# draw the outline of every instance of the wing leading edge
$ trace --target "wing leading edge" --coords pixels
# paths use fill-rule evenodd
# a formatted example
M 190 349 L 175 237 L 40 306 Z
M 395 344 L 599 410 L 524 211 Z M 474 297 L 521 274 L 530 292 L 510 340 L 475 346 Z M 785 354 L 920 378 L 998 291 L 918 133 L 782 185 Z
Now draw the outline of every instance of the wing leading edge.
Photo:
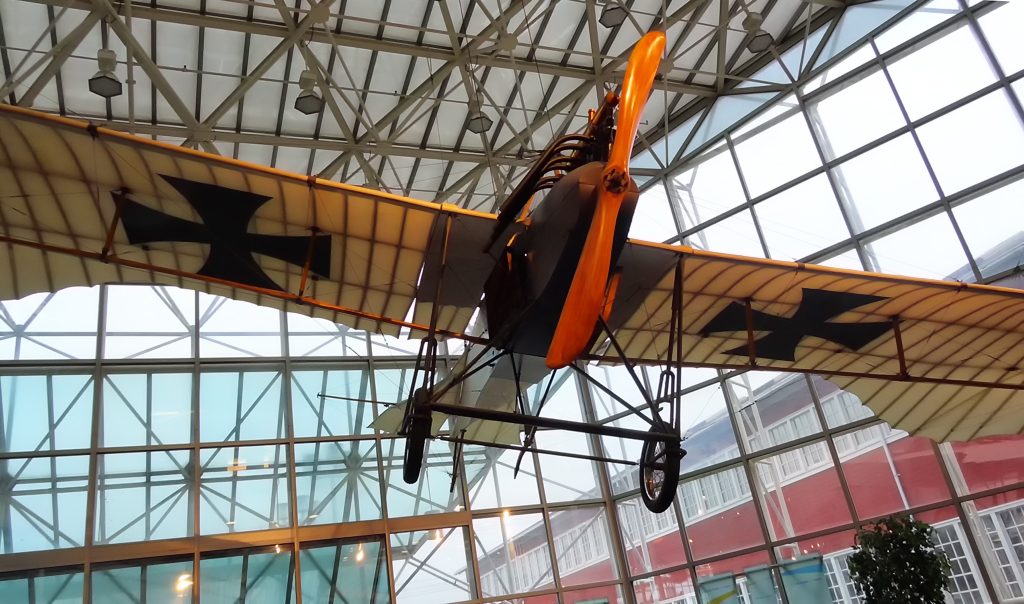
M 919 279 L 720 254 L 686 247 L 631 241 L 621 258 L 623 280 L 609 322 L 628 359 L 651 364 L 664 358 L 668 344 L 676 264 L 681 267 L 683 360 L 686 365 L 819 373 L 838 386 L 853 393 L 894 427 L 941 441 L 961 441 L 989 435 L 1024 433 L 1024 291 L 981 285 Z M 592 350 L 595 357 L 613 361 L 605 341 Z
M 459 246 L 444 269 L 443 288 L 435 288 L 442 247 L 438 232 L 456 243 L 486 238 L 493 231 L 494 216 L 317 179 L 172 146 L 76 121 L 0 104 L 0 243 L 0 262 L 9 278 L 0 279 L 0 299 L 17 299 L 33 293 L 110 282 L 160 283 L 187 287 L 324 318 L 355 328 L 396 336 L 403 327 L 419 328 L 438 300 L 438 326 L 444 335 L 461 335 L 478 303 L 489 268 L 482 246 Z M 432 282 L 421 288 L 419 282 L 422 273 L 431 273 Z

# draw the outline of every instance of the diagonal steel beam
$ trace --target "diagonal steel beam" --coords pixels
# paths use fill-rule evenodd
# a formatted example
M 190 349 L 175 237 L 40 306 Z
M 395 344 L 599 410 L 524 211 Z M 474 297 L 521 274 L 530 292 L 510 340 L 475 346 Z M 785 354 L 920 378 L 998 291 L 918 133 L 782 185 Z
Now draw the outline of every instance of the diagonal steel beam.
M 449 52 L 449 60 L 379 120 L 373 129 L 377 132 L 385 132 L 391 124 L 401 118 L 407 110 L 423 98 L 431 94 L 458 66 Z M 472 53 L 478 50 L 488 39 L 491 35 L 498 32 L 499 22 L 506 22 L 520 12 L 524 11 L 531 2 L 525 0 L 521 2 L 512 2 L 500 15 L 498 19 L 491 23 L 462 49 L 464 53 Z M 351 151 L 339 155 L 333 160 L 321 171 L 320 176 L 326 178 L 331 178 L 352 156 Z M 365 144 L 371 135 L 367 133 L 360 137 L 356 142 L 360 144 Z
M 325 79 L 324 73 L 326 69 L 307 46 L 300 44 L 295 44 L 302 56 L 306 66 L 314 73 L 318 87 L 324 100 L 347 140 L 354 140 L 353 132 L 345 119 L 335 95 Z M 301 38 L 301 34 L 304 30 L 302 24 L 307 28 L 312 24 L 312 14 L 308 15 L 297 24 L 292 26 L 292 19 L 289 8 L 285 5 L 283 0 L 275 0 L 275 4 L 283 20 L 290 28 L 294 27 L 289 35 L 282 42 L 289 41 L 289 44 L 294 44 Z M 375 168 L 369 163 L 361 152 L 356 152 L 355 157 L 367 179 L 378 188 L 384 186 Z M 286 49 L 280 49 L 280 44 L 268 56 L 246 79 L 255 82 L 258 78 L 276 59 L 268 61 L 274 53 L 280 50 L 279 54 Z M 216 115 L 216 111 L 207 118 L 207 122 Z M 244 80 L 242 85 L 236 88 L 236 92 L 244 87 Z M 230 94 L 223 105 L 231 98 Z M 267 67 L 260 70 L 267 62 Z M 332 0 L 322 0 L 328 3 Z
M 288 32 L 279 42 L 240 82 L 203 121 L 202 126 L 207 130 L 213 128 L 226 113 L 231 110 L 248 91 L 280 58 L 293 45 L 300 40 L 303 36 L 315 23 L 312 10 L 295 25 L 287 11 L 281 15 Z M 331 4 L 332 0 L 322 0 L 322 3 Z
M 242 17 L 206 14 L 194 9 L 158 7 L 134 4 L 130 10 L 134 18 L 171 23 L 280 38 L 289 35 L 286 25 L 247 20 Z M 338 44 L 342 46 L 409 56 L 415 56 L 448 62 L 455 60 L 452 49 L 439 46 L 417 44 L 409 40 L 383 39 L 368 35 L 345 32 L 331 32 L 313 28 L 306 31 L 309 43 Z M 580 78 L 592 75 L 592 69 L 542 60 L 536 60 L 531 65 L 531 70 L 546 75 Z M 474 55 L 474 62 L 483 67 L 496 67 L 512 70 L 517 70 L 517 59 L 500 53 L 482 52 Z M 710 87 L 688 84 L 679 80 L 669 80 L 666 84 L 671 92 L 688 93 L 709 96 L 714 92 Z M 90 10 L 92 0 L 20 0 L 25 2 Z M 472 37 L 470 44 L 474 53 L 484 49 L 491 41 L 491 34 L 495 32 L 493 23 Z M 522 12 L 524 3 L 538 5 L 534 0 L 517 1 L 504 12 Z M 112 0 L 112 5 L 119 10 L 128 4 L 123 0 Z M 548 50 L 565 50 L 560 48 L 539 47 Z
M 124 22 L 108 0 L 90 0 L 97 11 L 107 18 L 110 26 L 126 47 L 131 49 L 134 58 L 150 79 L 153 84 L 163 96 L 182 123 L 194 131 L 200 129 L 200 125 L 189 108 L 182 100 L 147 52 L 129 30 Z M 209 140 L 202 143 L 205 151 L 215 154 L 220 154 L 217 149 Z
M 449 38 L 452 48 L 455 53 L 455 60 L 469 103 L 471 112 L 475 109 L 480 110 L 479 95 L 477 91 L 479 87 L 475 81 L 468 65 L 468 54 L 462 52 L 459 37 L 461 32 L 456 28 L 448 4 L 448 0 L 441 0 L 438 4 Z M 478 134 L 484 151 L 487 166 L 491 173 L 492 180 L 496 191 L 501 180 L 493 161 L 493 155 L 486 131 Z M 468 11 L 463 19 L 470 19 L 472 13 Z M 502 35 L 505 33 L 499 30 L 498 35 Z
M 610 79 L 610 75 L 627 62 L 631 48 L 627 48 L 617 57 L 608 62 L 595 74 L 549 109 L 542 115 L 538 115 L 519 135 L 525 138 L 532 136 L 533 132 L 559 115 L 562 111 L 579 103 L 592 91 L 595 84 L 603 78 Z M 704 5 L 705 0 L 689 0 L 658 25 L 666 30 L 676 23 L 688 17 L 697 9 Z M 436 199 L 445 199 L 477 177 L 487 166 L 478 166 L 465 174 L 459 179 L 437 195 Z M 498 155 L 513 153 L 517 144 L 517 136 L 493 151 Z M 571 121 L 571 116 L 567 123 Z
M 65 62 L 72 54 L 86 36 L 100 19 L 100 13 L 92 10 L 75 28 L 60 40 L 59 44 L 50 51 L 52 57 L 24 94 L 18 100 L 18 105 L 24 107 L 30 107 L 38 95 L 59 71 Z

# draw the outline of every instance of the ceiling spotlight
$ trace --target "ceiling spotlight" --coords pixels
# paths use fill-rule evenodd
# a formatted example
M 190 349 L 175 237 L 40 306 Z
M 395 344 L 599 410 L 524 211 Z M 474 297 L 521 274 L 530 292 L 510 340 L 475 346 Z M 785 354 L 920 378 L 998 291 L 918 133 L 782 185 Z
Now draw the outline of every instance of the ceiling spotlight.
M 755 34 L 760 31 L 761 26 L 763 22 L 763 17 L 761 13 L 757 12 L 749 12 L 742 21 L 742 25 L 745 31 L 752 34 Z
M 99 70 L 93 77 L 88 80 L 88 86 L 90 91 L 97 95 L 107 99 L 121 95 L 123 89 L 122 84 L 114 72 L 117 63 L 116 54 L 114 51 L 107 49 L 100 49 L 97 56 Z
M 621 25 L 626 19 L 628 15 L 627 9 L 616 1 L 610 1 L 605 4 L 599 19 L 600 24 L 607 28 L 612 28 Z
M 491 119 L 484 113 L 478 110 L 470 115 L 468 119 L 467 127 L 470 132 L 477 134 L 481 134 L 488 131 L 492 127 L 493 123 Z
M 299 82 L 300 92 L 295 101 L 294 106 L 297 110 L 306 115 L 314 115 L 320 113 L 324 106 L 324 101 L 318 92 L 314 90 L 316 80 L 316 76 L 312 71 L 307 69 L 300 74 Z
M 489 116 L 481 110 L 480 106 L 478 101 L 471 101 L 470 104 L 469 114 L 467 120 L 467 129 L 474 134 L 481 134 L 488 131 L 492 127 L 493 122 Z
M 748 44 L 748 49 L 753 53 L 760 53 L 768 50 L 774 41 L 772 35 L 762 30 L 753 37 Z
M 768 50 L 774 42 L 773 36 L 761 28 L 763 21 L 763 15 L 758 12 L 748 12 L 742 22 L 742 26 L 751 38 L 747 48 L 754 53 L 760 53 Z

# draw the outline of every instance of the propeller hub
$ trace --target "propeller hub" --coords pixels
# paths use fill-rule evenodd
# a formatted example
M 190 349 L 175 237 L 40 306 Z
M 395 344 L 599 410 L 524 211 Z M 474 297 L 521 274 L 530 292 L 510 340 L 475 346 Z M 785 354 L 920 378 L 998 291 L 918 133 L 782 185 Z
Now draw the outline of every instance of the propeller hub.
M 629 178 L 627 173 L 621 167 L 615 166 L 609 166 L 602 175 L 604 187 L 609 191 L 613 193 L 622 193 L 627 190 L 629 183 Z

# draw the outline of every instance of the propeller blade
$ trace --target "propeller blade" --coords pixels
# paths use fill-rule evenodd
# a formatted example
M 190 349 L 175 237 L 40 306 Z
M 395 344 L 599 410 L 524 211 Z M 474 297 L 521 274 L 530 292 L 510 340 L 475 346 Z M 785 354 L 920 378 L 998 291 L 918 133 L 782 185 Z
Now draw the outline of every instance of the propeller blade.
M 546 355 L 546 365 L 552 369 L 562 368 L 577 359 L 589 343 L 605 301 L 616 223 L 620 208 L 630 184 L 628 164 L 641 115 L 651 89 L 665 45 L 665 33 L 651 32 L 642 37 L 632 52 L 625 74 L 618 110 L 616 135 L 608 162 L 603 172 L 595 210 L 577 268 Z
M 619 103 L 615 139 L 610 153 L 606 175 L 613 169 L 621 169 L 623 178 L 622 184 L 623 191 L 628 184 L 628 165 L 643 110 L 650 94 L 666 43 L 665 32 L 655 31 L 647 34 L 637 43 L 630 56 L 623 82 Z

